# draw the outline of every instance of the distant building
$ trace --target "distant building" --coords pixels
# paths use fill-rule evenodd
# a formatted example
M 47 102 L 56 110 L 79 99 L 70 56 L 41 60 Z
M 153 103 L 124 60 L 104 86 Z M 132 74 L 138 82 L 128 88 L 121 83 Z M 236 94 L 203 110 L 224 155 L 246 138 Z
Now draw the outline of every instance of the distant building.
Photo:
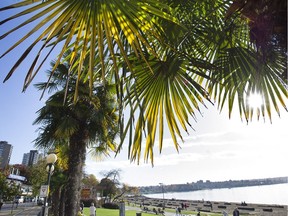
M 30 152 L 28 153 L 24 153 L 22 161 L 22 164 L 27 166 L 31 166 L 35 164 L 42 158 L 42 154 L 39 153 L 38 150 L 30 150 Z
M 29 155 L 31 154 L 27 153 L 24 153 L 22 161 L 22 165 L 28 166 L 29 159 Z
M 32 166 L 32 165 L 37 163 L 38 162 L 38 158 L 39 154 L 37 150 L 30 150 L 29 157 L 28 166 Z
M 6 141 L 0 141 L 0 169 L 2 169 L 2 170 L 6 168 L 9 164 L 13 148 L 13 146 Z

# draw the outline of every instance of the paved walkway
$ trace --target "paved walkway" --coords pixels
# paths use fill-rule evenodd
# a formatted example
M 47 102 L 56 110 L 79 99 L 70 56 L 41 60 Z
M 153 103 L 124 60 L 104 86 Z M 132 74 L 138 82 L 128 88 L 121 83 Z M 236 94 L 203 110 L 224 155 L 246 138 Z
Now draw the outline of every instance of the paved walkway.
M 20 203 L 16 209 L 16 206 L 12 206 L 11 204 L 5 204 L 2 207 L 1 211 L 0 209 L 0 216 L 39 216 L 41 211 L 41 206 L 27 206 L 23 204 L 21 206 Z

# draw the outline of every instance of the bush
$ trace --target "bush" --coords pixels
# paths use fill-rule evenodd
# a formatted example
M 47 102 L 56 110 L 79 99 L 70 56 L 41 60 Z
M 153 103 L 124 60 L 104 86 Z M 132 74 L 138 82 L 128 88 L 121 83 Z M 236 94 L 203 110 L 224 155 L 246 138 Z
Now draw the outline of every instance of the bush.
M 116 203 L 105 203 L 101 206 L 104 208 L 109 209 L 119 209 L 119 205 Z
M 97 205 L 96 199 L 91 199 L 93 198 L 89 199 L 82 199 L 81 198 L 80 203 L 83 202 L 85 208 L 86 207 L 90 207 L 92 202 L 93 202 L 95 206 L 97 206 L 96 203 Z

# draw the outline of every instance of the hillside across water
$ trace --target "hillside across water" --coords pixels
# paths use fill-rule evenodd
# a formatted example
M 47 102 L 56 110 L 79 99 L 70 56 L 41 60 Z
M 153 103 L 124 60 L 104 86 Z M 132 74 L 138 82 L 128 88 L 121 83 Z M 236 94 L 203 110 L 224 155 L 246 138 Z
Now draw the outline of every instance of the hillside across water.
M 154 186 L 149 186 L 139 187 L 139 190 L 141 194 L 161 193 L 174 192 L 183 192 L 200 190 L 207 189 L 231 188 L 238 187 L 257 186 L 266 185 L 279 184 L 288 183 L 288 177 L 278 177 L 276 178 L 252 179 L 248 180 L 235 180 L 221 181 L 213 182 L 208 180 L 204 182 L 203 180 L 198 180 L 200 181 L 190 183 L 182 184 L 175 184 L 167 185 L 161 184 Z

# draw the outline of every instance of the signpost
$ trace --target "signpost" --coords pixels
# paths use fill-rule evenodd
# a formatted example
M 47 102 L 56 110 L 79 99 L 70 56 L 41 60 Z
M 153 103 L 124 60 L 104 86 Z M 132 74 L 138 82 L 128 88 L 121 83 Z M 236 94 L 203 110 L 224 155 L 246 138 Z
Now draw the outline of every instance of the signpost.
M 41 185 L 40 192 L 39 198 L 40 197 L 44 198 L 47 197 L 49 189 L 49 186 L 47 185 Z
M 87 199 L 91 198 L 91 189 L 89 188 L 82 188 L 81 193 L 81 199 Z

